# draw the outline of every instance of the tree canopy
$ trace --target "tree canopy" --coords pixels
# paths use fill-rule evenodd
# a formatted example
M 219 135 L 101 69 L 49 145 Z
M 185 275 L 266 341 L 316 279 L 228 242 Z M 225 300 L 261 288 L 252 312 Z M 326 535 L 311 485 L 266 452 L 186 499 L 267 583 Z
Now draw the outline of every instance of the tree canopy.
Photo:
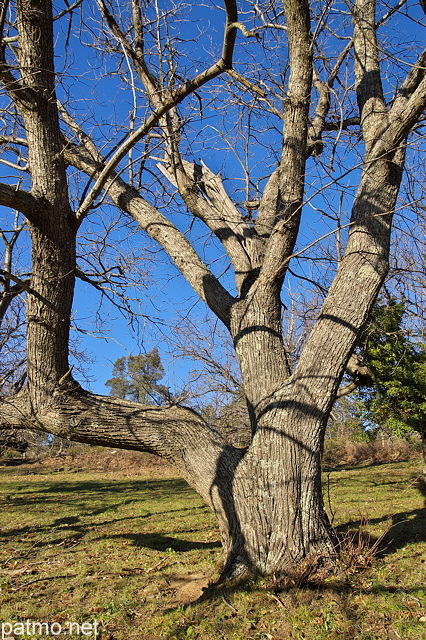
M 162 379 L 164 375 L 164 369 L 157 348 L 153 348 L 150 352 L 143 354 L 124 356 L 118 359 L 114 364 L 112 374 L 112 378 L 106 381 L 105 385 L 110 388 L 110 395 L 119 398 L 131 400 L 135 402 L 149 404 L 158 404 L 170 399 L 170 394 L 168 388 L 163 385 L 159 385 L 158 381 Z

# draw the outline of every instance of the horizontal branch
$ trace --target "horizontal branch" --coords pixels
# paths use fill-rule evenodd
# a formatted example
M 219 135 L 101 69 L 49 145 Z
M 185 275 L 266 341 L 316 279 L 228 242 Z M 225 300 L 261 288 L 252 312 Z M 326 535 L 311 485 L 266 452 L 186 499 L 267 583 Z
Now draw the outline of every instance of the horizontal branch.
M 31 221 L 34 221 L 40 206 L 40 202 L 33 195 L 26 191 L 4 183 L 0 183 L 0 205 L 6 206 L 19 211 Z
M 351 126 L 356 126 L 360 124 L 360 119 L 357 115 L 352 117 L 346 118 L 340 121 L 325 121 L 323 127 L 323 131 L 332 131 L 347 130 Z
M 21 138 L 17 136 L 8 136 L 0 135 L 0 144 L 13 145 L 19 145 L 23 146 L 28 147 L 28 143 L 26 139 L 25 138 Z
M 0 274 L 2 282 L 4 280 L 2 279 L 11 280 L 17 285 L 16 291 L 20 294 L 22 291 L 33 292 L 30 286 L 30 279 L 23 280 L 4 269 L 0 269 Z
M 35 416 L 30 412 L 30 403 L 25 390 L 17 395 L 1 399 L 1 416 L 0 429 L 23 428 L 47 432 L 73 441 L 103 446 L 148 452 L 162 457 L 171 462 L 210 505 L 212 504 L 212 490 L 219 461 L 226 451 L 231 455 L 238 456 L 216 431 L 210 429 L 203 419 L 192 409 L 174 405 L 156 406 L 144 405 L 117 398 L 94 395 L 84 391 L 78 384 L 71 380 L 64 383 L 64 389 L 58 386 L 49 404 Z

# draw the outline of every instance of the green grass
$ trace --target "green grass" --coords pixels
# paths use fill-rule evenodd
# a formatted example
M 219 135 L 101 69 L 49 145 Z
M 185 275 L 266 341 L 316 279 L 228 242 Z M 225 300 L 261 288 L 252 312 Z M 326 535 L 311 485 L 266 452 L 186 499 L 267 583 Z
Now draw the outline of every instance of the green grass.
M 215 520 L 198 496 L 182 480 L 172 477 L 131 477 L 110 472 L 34 471 L 2 467 L 0 471 L 0 622 L 40 621 L 61 623 L 98 621 L 102 640 L 254 639 L 361 640 L 426 640 L 426 514 L 423 497 L 414 483 L 418 468 L 416 461 L 334 471 L 325 475 L 325 495 L 348 560 L 347 568 L 316 586 L 279 590 L 271 582 L 262 580 L 238 589 L 225 588 L 193 604 L 209 581 L 216 578 L 221 546 Z M 378 555 L 370 561 L 366 542 L 372 544 L 389 528 Z

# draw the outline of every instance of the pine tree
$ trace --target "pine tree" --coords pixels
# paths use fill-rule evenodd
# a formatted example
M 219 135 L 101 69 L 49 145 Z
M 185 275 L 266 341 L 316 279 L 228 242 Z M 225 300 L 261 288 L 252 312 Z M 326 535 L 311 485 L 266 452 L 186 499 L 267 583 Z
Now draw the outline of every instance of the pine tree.
M 168 388 L 163 385 L 159 385 L 158 381 L 162 379 L 164 375 L 164 369 L 157 348 L 155 348 L 145 354 L 131 355 L 127 357 L 123 356 L 115 361 L 112 373 L 112 378 L 106 381 L 105 385 L 110 388 L 110 395 L 119 398 L 126 399 L 143 404 L 160 404 L 166 400 L 170 400 L 170 393 Z
M 369 322 L 364 330 L 360 343 L 365 362 L 372 372 L 374 380 L 374 387 L 362 390 L 361 395 L 365 402 L 367 410 L 367 417 L 393 434 L 401 436 L 416 430 L 421 436 L 423 453 L 423 473 L 426 474 L 426 354 L 425 345 L 412 340 L 405 330 L 403 325 L 405 306 L 403 302 L 392 300 L 388 303 L 379 302 L 374 308 Z

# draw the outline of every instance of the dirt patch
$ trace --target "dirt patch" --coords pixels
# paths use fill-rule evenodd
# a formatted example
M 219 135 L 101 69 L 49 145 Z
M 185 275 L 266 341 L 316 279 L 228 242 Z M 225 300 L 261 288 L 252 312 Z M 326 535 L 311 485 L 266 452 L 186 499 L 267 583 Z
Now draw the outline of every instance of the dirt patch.
M 183 604 L 187 604 L 196 600 L 201 597 L 204 591 L 208 586 L 208 581 L 205 575 L 201 573 L 193 573 L 179 579 L 173 580 L 170 584 L 170 588 L 175 591 L 174 599 Z

